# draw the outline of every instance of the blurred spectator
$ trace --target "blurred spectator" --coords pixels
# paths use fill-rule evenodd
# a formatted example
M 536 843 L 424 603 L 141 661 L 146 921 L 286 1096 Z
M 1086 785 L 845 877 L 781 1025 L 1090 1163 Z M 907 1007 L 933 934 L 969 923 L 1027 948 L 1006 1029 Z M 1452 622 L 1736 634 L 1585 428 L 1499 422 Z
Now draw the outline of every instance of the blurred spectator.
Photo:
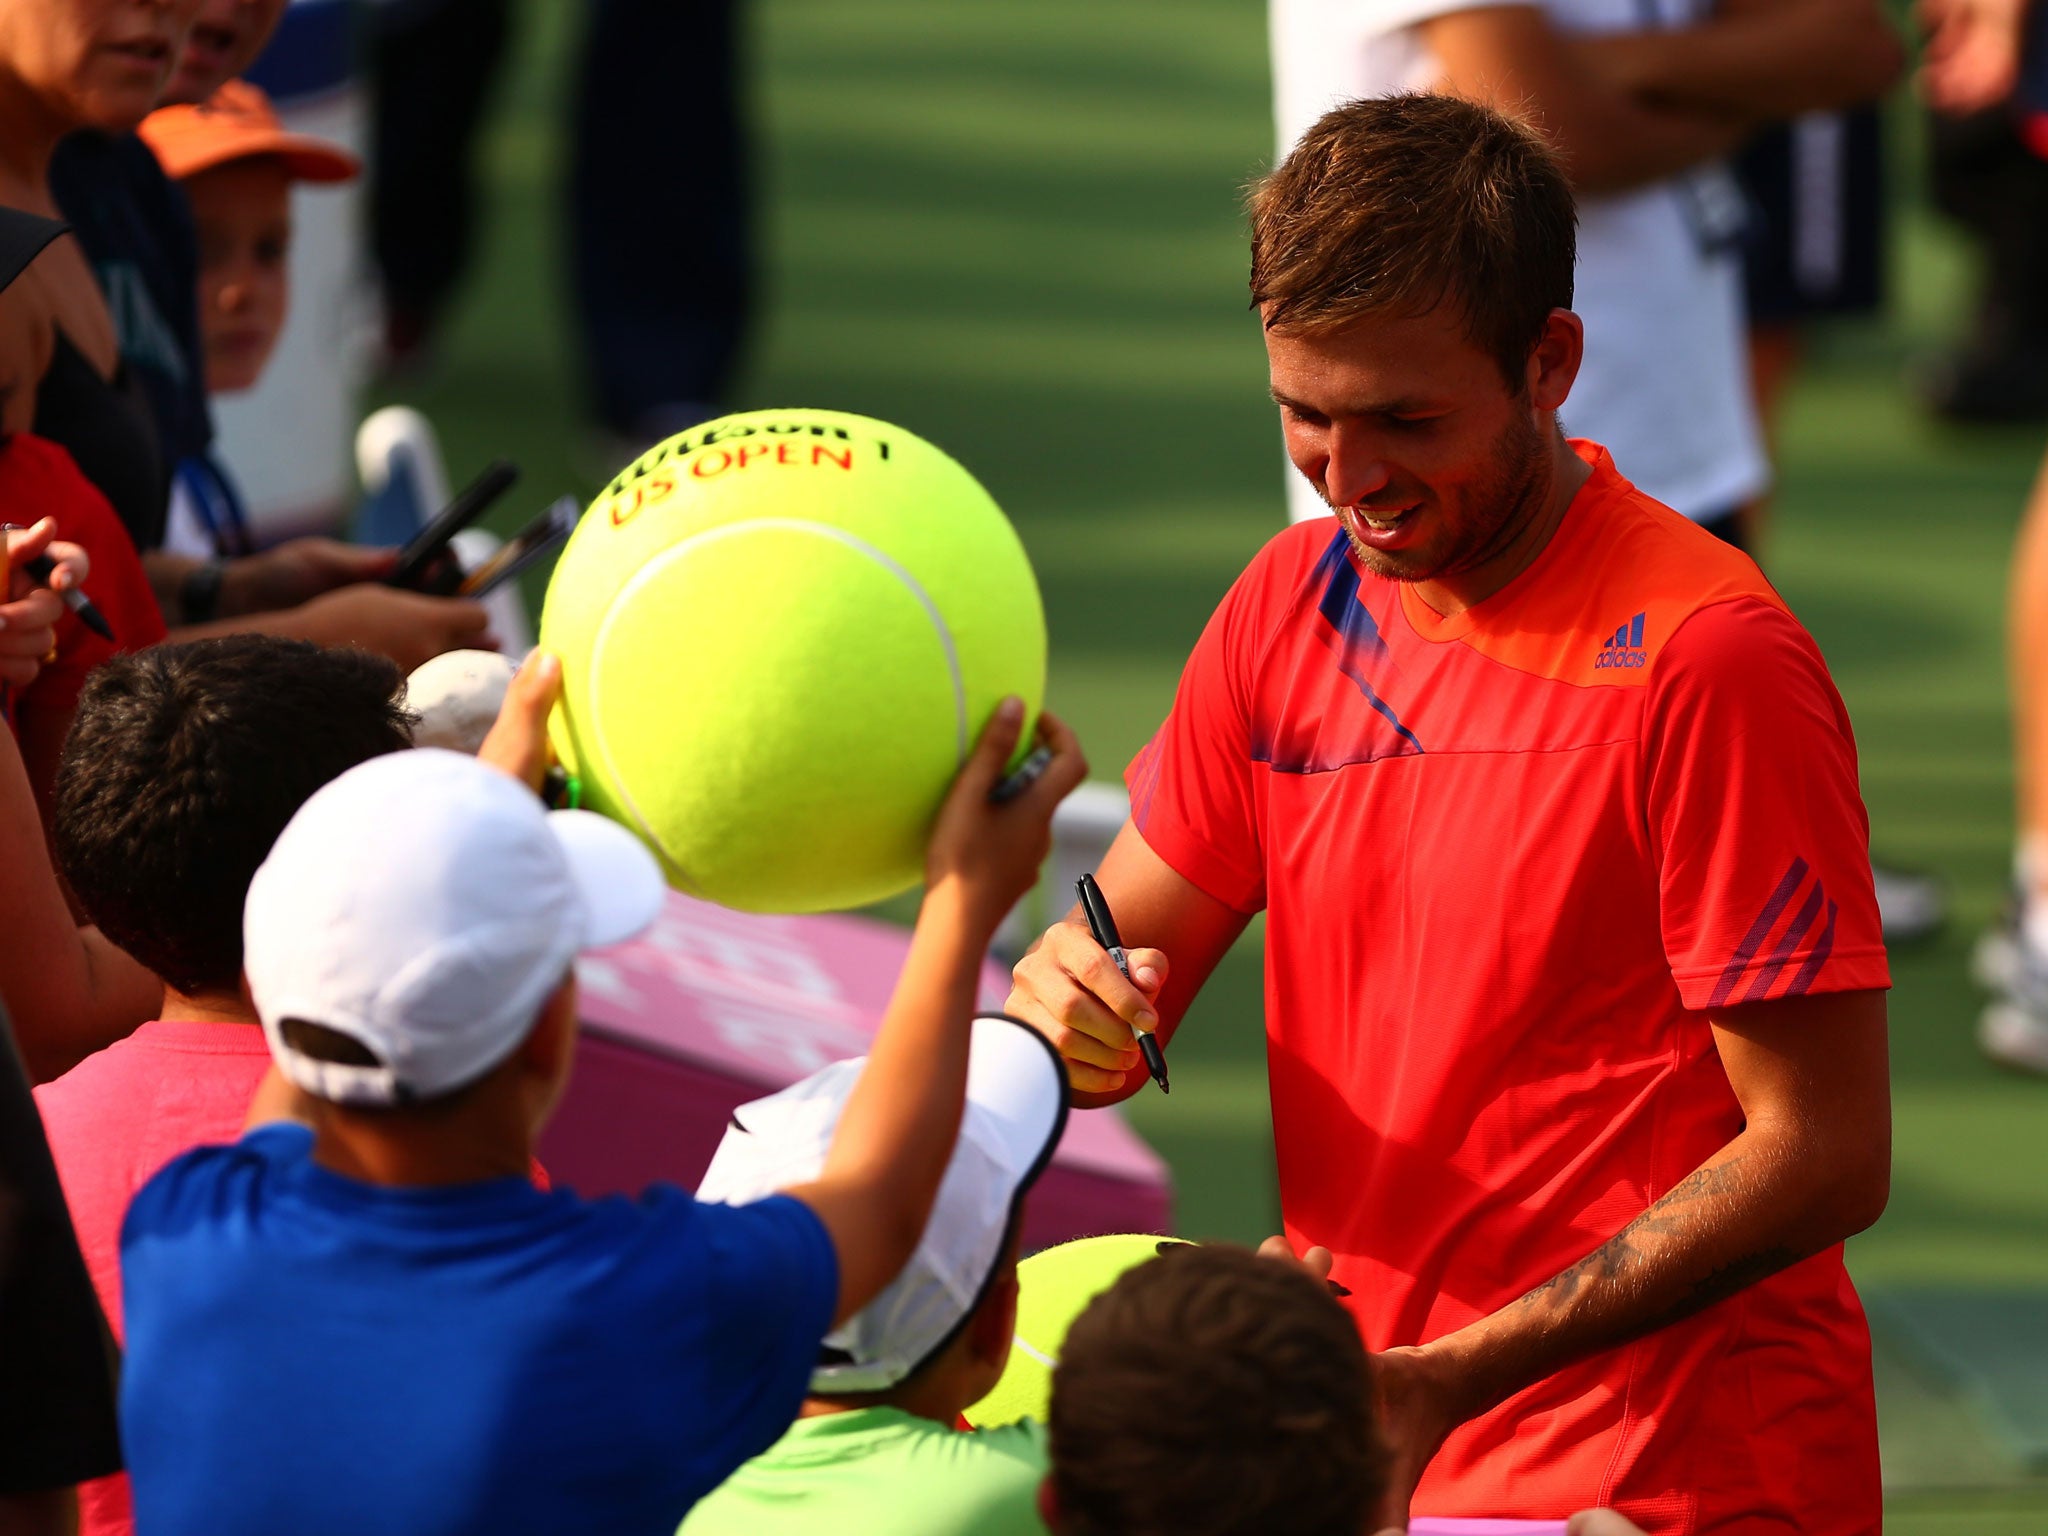
M 201 0 L 11 0 L 0 12 L 0 115 L 24 127 L 0 145 L 0 205 L 52 216 L 57 211 L 51 173 L 60 142 L 81 133 L 66 164 L 66 202 L 94 249 L 66 236 L 49 245 L 10 296 L 11 322 L 0 329 L 0 378 L 16 381 L 2 426 L 35 430 L 62 445 L 113 506 L 142 556 L 163 615 L 174 627 L 253 628 L 379 650 L 408 668 L 444 649 L 488 644 L 485 612 L 474 604 L 391 591 L 374 582 L 389 568 L 392 553 L 310 538 L 223 563 L 158 554 L 166 525 L 170 452 L 203 452 L 207 436 L 196 339 L 197 248 L 183 201 L 132 131 L 153 108 L 175 67 Z M 238 46 L 261 42 L 251 29 Z
M 1978 979 L 1998 994 L 1980 1017 L 1978 1039 L 1987 1056 L 2008 1066 L 2048 1075 L 2048 462 L 2043 462 L 2016 541 L 2008 597 L 2008 645 L 2015 741 L 2016 836 L 2012 901 L 2003 922 L 1979 941 L 1974 960 Z M 1930 34 L 1919 86 L 1936 112 L 2001 116 L 2048 157 L 2048 135 L 2040 131 L 2048 98 L 2048 10 L 2024 0 L 1922 0 L 1921 14 Z
M 4 1009 L 0 1006 L 0 1528 L 15 1536 L 66 1536 L 72 1529 L 72 1485 L 107 1474 L 122 1465 L 115 1413 L 115 1355 L 85 1270 Z
M 287 261 L 291 243 L 291 188 L 295 182 L 336 183 L 353 179 L 361 169 L 355 157 L 334 144 L 285 130 L 260 87 L 233 79 L 199 104 L 161 107 L 144 122 L 139 134 L 190 205 L 199 255 L 197 351 L 208 396 L 253 388 L 275 350 L 290 304 Z M 174 553 L 215 559 L 251 554 L 255 547 L 234 480 L 213 455 L 203 452 L 177 461 L 165 548 Z
M 113 314 L 78 240 L 60 237 L 43 252 L 17 287 L 25 324 L 9 329 L 10 356 L 0 360 L 0 371 L 26 384 L 12 427 L 29 427 L 63 445 L 116 509 L 141 551 L 153 547 L 160 537 L 167 500 L 168 470 L 147 381 L 139 368 L 125 365 Z M 0 10 L 0 114 L 13 126 L 0 147 L 0 204 L 51 218 L 59 215 L 50 172 L 59 141 L 82 129 L 125 135 L 149 113 L 169 73 L 199 0 L 166 5 L 143 0 L 15 0 Z M 169 355 L 175 339 L 152 334 L 152 346 Z
M 113 319 L 122 369 L 140 381 L 149 402 L 168 465 L 204 455 L 212 441 L 212 427 L 201 369 L 195 308 L 197 255 L 186 207 L 152 156 L 131 132 L 139 118 L 122 116 L 80 125 L 57 145 L 50 160 L 51 191 L 92 264 Z M 149 104 L 200 101 L 254 59 L 274 28 L 286 0 L 183 0 L 178 11 L 192 22 L 181 46 L 173 48 L 164 84 Z M 148 522 L 129 521 L 141 549 L 156 547 Z
M 77 926 L 50 862 L 44 827 L 11 732 L 0 729 L 0 995 L 12 1015 L 22 1060 L 36 1082 L 56 1076 L 85 1056 L 134 1029 L 154 1007 L 156 990 L 146 972 L 96 930 Z M 53 591 L 30 583 L 18 563 L 44 549 L 62 557 L 57 581 L 91 580 L 81 550 L 51 543 L 52 525 L 47 520 L 31 529 L 6 533 L 9 598 L 0 608 L 0 687 L 14 692 L 33 687 L 41 657 L 52 647 L 63 608 Z
M 357 762 L 412 746 L 397 670 L 388 660 L 359 651 L 247 635 L 167 646 L 105 664 L 88 682 L 64 759 L 54 832 L 62 869 L 85 912 L 162 982 L 162 1003 L 154 1019 L 35 1093 L 94 1287 L 118 1339 L 122 1329 L 118 1234 L 131 1197 L 160 1166 L 193 1146 L 235 1140 L 270 1062 L 257 1018 L 242 991 L 242 910 L 250 880 L 289 818 L 313 792 Z M 81 1532 L 107 1536 L 132 1530 L 127 1480 L 120 1475 L 81 1489 Z
M 1874 313 L 1882 303 L 1885 187 L 1880 118 L 1874 106 L 1843 112 L 1816 112 L 1764 127 L 1735 157 L 1732 168 L 1749 206 L 1750 226 L 1742 248 L 1750 385 L 1769 457 L 1775 462 L 1783 395 L 1801 361 L 1814 320 Z M 1744 545 L 1761 559 L 1770 506 L 1768 492 L 1744 509 Z
M 150 637 L 144 626 L 154 607 L 110 509 L 58 447 L 4 427 L 8 410 L 23 398 L 19 383 L 0 372 L 0 514 L 31 518 L 53 508 L 86 539 L 114 555 L 107 568 L 96 575 L 90 552 L 76 541 L 56 543 L 54 518 L 0 537 L 6 553 L 5 601 L 0 603 L 0 711 L 38 757 L 54 762 L 53 744 L 69 719 L 68 690 L 100 643 L 63 605 L 53 587 L 31 581 L 19 564 L 43 552 L 58 561 L 49 581 L 59 587 L 86 586 L 111 620 L 129 626 L 137 644 Z M 139 966 L 96 931 L 76 926 L 49 861 L 42 820 L 11 729 L 0 733 L 0 995 L 14 1013 L 22 1057 L 38 1079 L 51 1077 L 138 1024 L 153 1006 L 153 986 Z M 0 335 L 19 319 L 12 283 L 62 226 L 0 207 Z
M 1960 341 L 1922 365 L 1916 382 L 1928 407 L 1954 421 L 1992 423 L 2038 421 L 2048 416 L 2048 165 L 2026 145 L 2011 114 L 2001 106 L 1961 116 L 1931 115 L 1928 131 L 1928 179 L 1934 205 L 1971 235 L 1982 264 L 1967 331 Z
M 2030 15 L 2027 0 L 1921 0 L 1920 14 L 1929 34 L 1921 87 L 1930 108 L 1931 181 L 1937 206 L 1978 235 L 1985 260 L 1984 284 L 1971 334 L 1955 352 L 1930 367 L 1925 382 L 1930 405 L 1953 419 L 1981 421 L 2037 420 L 2048 415 L 2048 132 L 2042 131 L 2048 102 L 2048 28 L 2038 7 Z M 2036 33 L 2031 51 L 2025 31 L 2030 24 Z
M 160 105 L 196 104 L 207 99 L 224 84 L 243 75 L 258 58 L 278 24 L 289 0 L 202 0 L 182 51 L 159 100 Z
M 1387 1491 L 1389 1453 L 1376 1424 L 1373 1372 L 1354 1322 L 1321 1281 L 1301 1266 L 1225 1245 L 1174 1245 L 1125 1273 L 1082 1312 L 1068 1331 L 1053 1382 L 1050 1416 L 1051 1471 L 1041 1503 L 1046 1525 L 1061 1536 L 1359 1536 Z
M 29 419 L 35 390 L 34 378 L 0 373 L 0 519 L 24 524 L 50 515 L 58 520 L 68 543 L 83 551 L 94 574 L 90 596 L 114 633 L 109 641 L 68 611 L 56 620 L 54 643 L 31 684 L 10 689 L 3 703 L 41 806 L 46 806 L 56 761 L 84 673 L 117 650 L 140 648 L 163 638 L 164 628 L 146 577 L 126 533 L 105 498 L 60 446 L 15 427 Z M 45 333 L 37 303 L 16 293 L 13 281 L 64 229 L 59 223 L 0 206 L 0 357 L 32 373 L 38 338 Z
M 610 432 L 638 444 L 658 440 L 716 413 L 730 381 L 748 317 L 753 285 L 737 0 L 590 0 L 575 91 L 567 224 L 576 312 L 597 420 Z M 373 13 L 371 67 L 376 93 L 372 196 L 373 244 L 385 291 L 388 360 L 402 366 L 430 348 L 470 258 L 475 217 L 474 151 L 477 129 L 508 40 L 510 0 L 382 0 Z M 649 59 L 688 61 L 688 86 L 673 90 L 620 89 L 620 82 L 643 76 Z
M 824 1530 L 852 1536 L 1038 1536 L 1036 1494 L 1046 1470 L 1043 1426 L 1029 1422 L 964 1433 L 958 1427 L 963 1411 L 994 1387 L 1009 1360 L 1018 1312 L 1017 1241 L 1023 1202 L 1057 1146 L 1066 1121 L 1065 1070 L 1042 1036 L 999 1015 L 974 1021 L 966 1110 L 937 1202 L 907 1267 L 875 1300 L 826 1339 L 800 1418 L 774 1446 L 737 1470 L 684 1520 L 681 1536 L 799 1536 Z M 817 1176 L 860 1066 L 843 1062 L 736 1112 L 698 1192 L 701 1199 L 743 1205 Z

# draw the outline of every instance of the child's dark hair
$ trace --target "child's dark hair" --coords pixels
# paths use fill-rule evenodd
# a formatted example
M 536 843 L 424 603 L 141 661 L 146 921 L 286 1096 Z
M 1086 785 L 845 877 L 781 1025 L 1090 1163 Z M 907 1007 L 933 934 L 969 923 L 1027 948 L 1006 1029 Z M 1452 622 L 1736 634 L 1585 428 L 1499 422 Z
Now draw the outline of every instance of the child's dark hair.
M 1224 1245 L 1179 1245 L 1127 1272 L 1076 1319 L 1067 1336 L 1054 1378 L 1050 1415 L 1051 1478 L 1063 1529 L 1073 1536 L 1358 1536 L 1385 1488 L 1388 1456 L 1375 1424 L 1370 1362 L 1352 1321 L 1322 1283 L 1297 1266 Z
M 402 676 L 391 661 L 364 651 L 256 635 L 239 635 L 152 648 L 115 658 L 93 671 L 83 688 L 57 776 L 53 831 L 59 862 L 84 912 L 115 942 L 181 994 L 233 992 L 241 981 L 243 906 L 251 879 L 287 822 L 314 792 L 358 762 L 411 746 L 411 718 L 402 705 Z

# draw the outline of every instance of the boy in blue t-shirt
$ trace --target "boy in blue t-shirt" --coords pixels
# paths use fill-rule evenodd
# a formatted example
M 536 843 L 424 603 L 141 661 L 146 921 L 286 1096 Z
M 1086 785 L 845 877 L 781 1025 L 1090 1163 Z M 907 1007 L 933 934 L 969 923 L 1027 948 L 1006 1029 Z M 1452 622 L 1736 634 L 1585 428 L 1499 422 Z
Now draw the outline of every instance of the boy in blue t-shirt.
M 587 1531 L 668 1536 L 697 1499 L 782 1433 L 802 1402 L 823 1336 L 881 1292 L 917 1246 L 961 1121 L 978 963 L 999 918 L 1037 876 L 1054 807 L 1086 770 L 1069 732 L 1047 718 L 1053 762 L 1023 795 L 999 805 L 988 798 L 1020 734 L 1021 706 L 1002 707 L 941 810 L 929 845 L 927 894 L 899 986 L 817 1177 L 747 1207 L 705 1205 L 672 1186 L 594 1201 L 533 1188 L 526 1175 L 534 1138 L 567 1081 L 575 1032 L 574 955 L 639 931 L 655 914 L 661 883 L 652 858 L 618 826 L 581 812 L 549 812 L 513 778 L 462 756 L 422 748 L 361 765 L 317 792 L 290 823 L 251 886 L 245 920 L 247 981 L 282 1080 L 265 1087 L 239 1144 L 195 1150 L 168 1166 L 136 1196 L 122 1235 L 128 1346 L 121 1407 L 139 1528 L 158 1536 L 334 1536 Z M 539 697 L 515 687 L 511 710 Z

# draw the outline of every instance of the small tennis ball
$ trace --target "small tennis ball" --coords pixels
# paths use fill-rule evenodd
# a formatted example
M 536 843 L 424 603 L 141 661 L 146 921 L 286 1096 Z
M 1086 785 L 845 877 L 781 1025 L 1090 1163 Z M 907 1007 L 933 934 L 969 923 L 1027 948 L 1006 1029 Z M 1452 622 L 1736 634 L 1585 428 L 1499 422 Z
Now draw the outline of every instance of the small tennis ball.
M 1052 1371 L 1057 1365 L 1068 1329 L 1089 1303 L 1129 1270 L 1184 1240 L 1150 1235 L 1117 1234 L 1079 1239 L 1041 1251 L 1018 1265 L 1019 1293 L 1017 1325 L 1008 1362 L 995 1388 L 963 1413 L 968 1422 L 978 1428 L 990 1428 L 1027 1419 L 1045 1422 L 1049 1411 Z
M 753 911 L 808 912 L 866 904 L 905 889 L 921 878 L 927 832 L 945 793 L 998 701 L 1019 694 L 1030 712 L 1016 761 L 1025 755 L 1045 682 L 1046 632 L 1037 584 L 1019 539 L 986 490 L 950 456 L 903 429 L 857 415 L 792 408 L 726 416 L 673 438 L 635 459 L 593 503 L 563 552 L 545 599 L 539 643 L 563 659 L 564 695 L 550 730 L 564 765 L 582 782 L 583 804 L 635 829 L 659 858 L 671 883 L 690 894 Z

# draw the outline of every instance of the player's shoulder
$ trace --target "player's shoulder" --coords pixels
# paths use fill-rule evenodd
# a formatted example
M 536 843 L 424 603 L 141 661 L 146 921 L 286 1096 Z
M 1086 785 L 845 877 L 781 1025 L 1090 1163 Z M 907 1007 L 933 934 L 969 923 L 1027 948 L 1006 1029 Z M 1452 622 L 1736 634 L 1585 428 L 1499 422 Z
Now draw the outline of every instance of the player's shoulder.
M 1346 559 L 1348 540 L 1334 514 L 1291 523 L 1268 539 L 1245 569 L 1239 583 L 1251 583 L 1264 594 L 1288 593 L 1301 587 L 1334 562 Z
M 1541 621 L 1529 626 L 1555 648 L 1548 669 L 1563 680 L 1593 686 L 1644 686 L 1655 675 L 1668 646 L 1687 651 L 1728 624 L 1758 626 L 1758 634 L 1804 634 L 1776 591 L 1750 556 L 1634 487 L 1619 475 L 1602 452 L 1584 492 L 1583 522 L 1571 531 L 1561 566 L 1543 584 Z
M 1271 537 L 1250 561 L 1233 584 L 1219 611 L 1241 638 L 1256 643 L 1285 626 L 1291 617 L 1325 603 L 1332 588 L 1341 587 L 1347 595 L 1358 590 L 1359 576 L 1351 558 L 1349 540 L 1334 515 L 1293 523 Z

